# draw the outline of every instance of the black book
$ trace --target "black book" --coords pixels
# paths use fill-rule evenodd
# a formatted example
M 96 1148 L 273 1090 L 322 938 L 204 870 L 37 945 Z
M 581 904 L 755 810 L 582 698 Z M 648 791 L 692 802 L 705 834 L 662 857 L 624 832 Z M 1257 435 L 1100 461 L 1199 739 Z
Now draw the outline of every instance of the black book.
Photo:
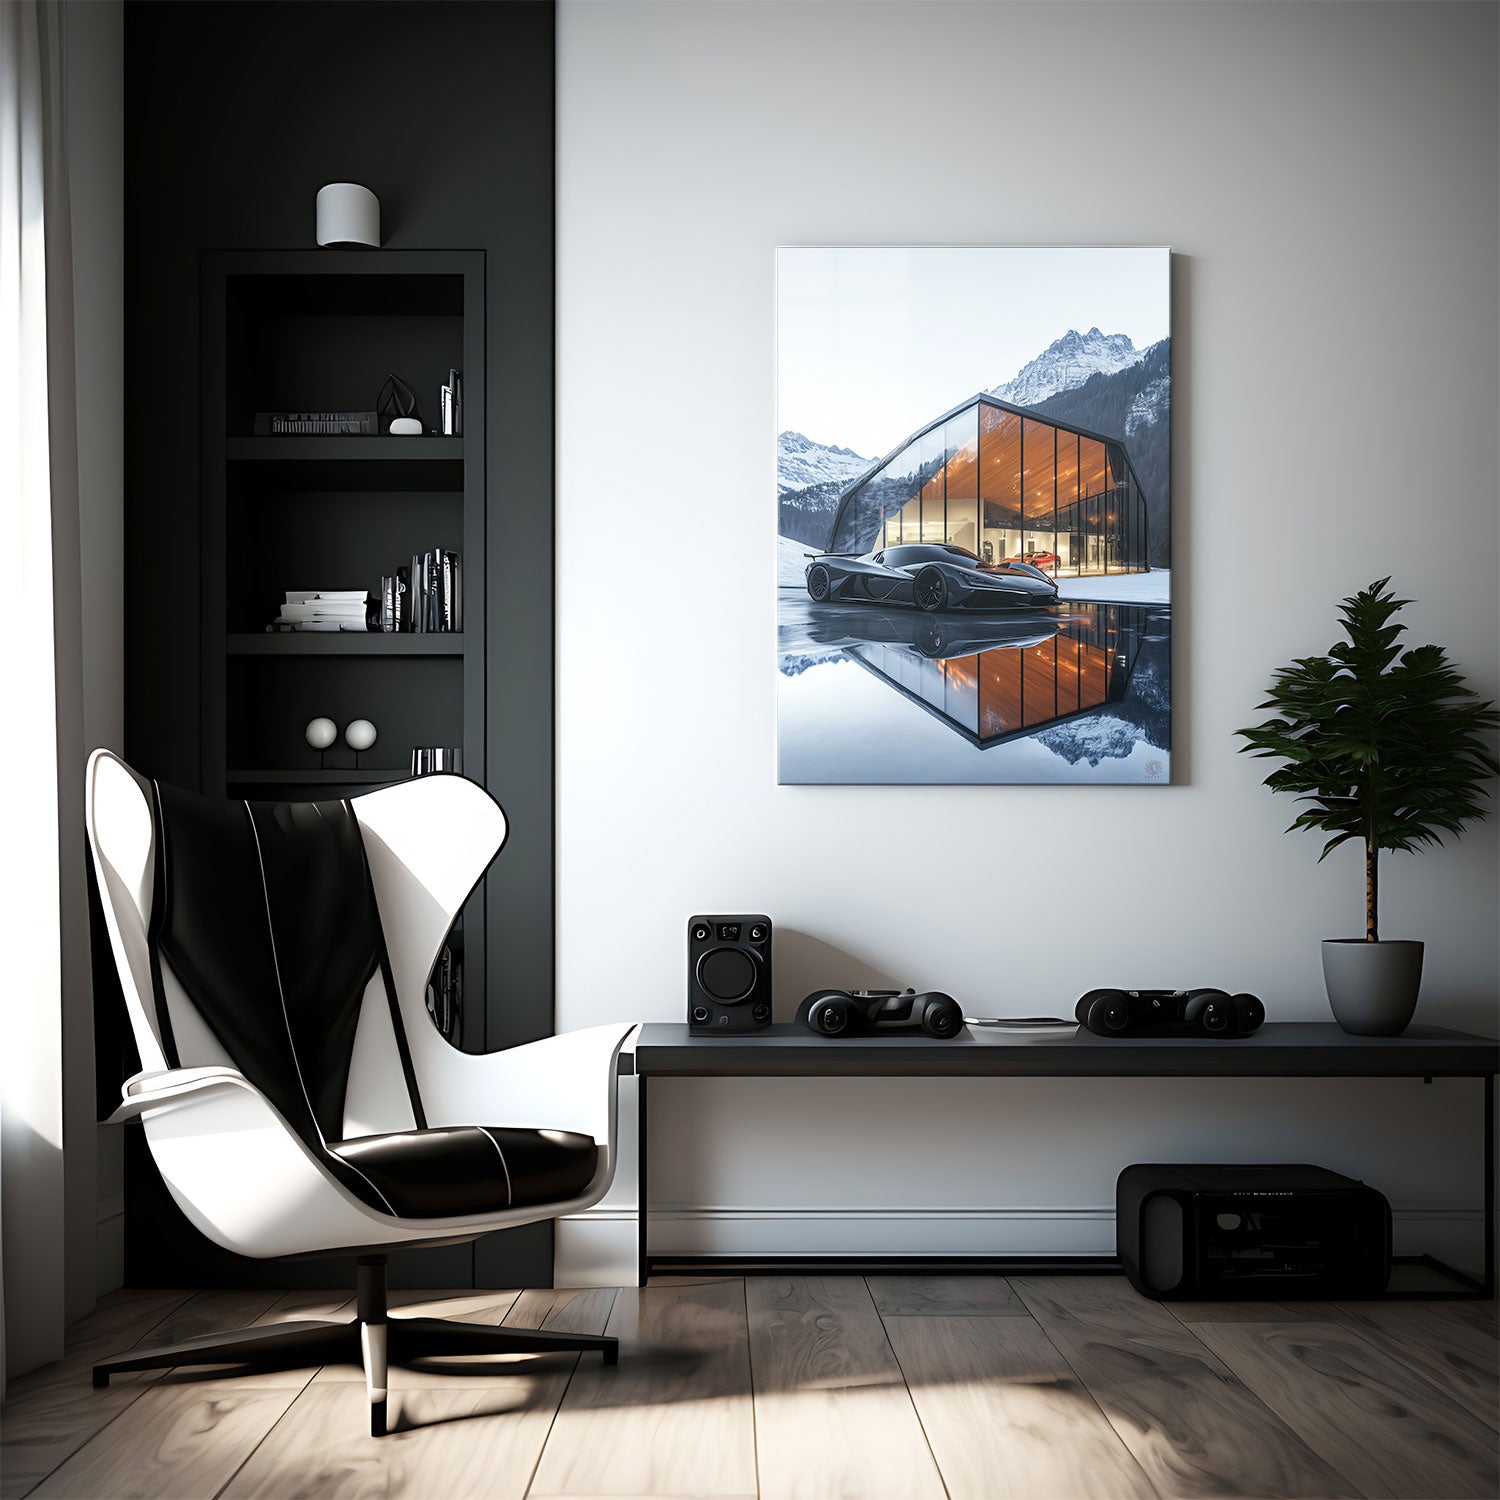
M 395 630 L 408 633 L 413 629 L 410 588 L 411 572 L 409 566 L 402 566 L 397 568 L 394 580 L 395 592 Z

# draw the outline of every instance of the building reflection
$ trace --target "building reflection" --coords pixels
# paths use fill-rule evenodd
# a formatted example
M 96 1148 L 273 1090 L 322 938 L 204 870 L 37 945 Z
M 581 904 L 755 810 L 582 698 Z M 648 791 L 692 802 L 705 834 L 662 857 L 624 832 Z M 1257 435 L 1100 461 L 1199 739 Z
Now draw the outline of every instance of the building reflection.
M 882 638 L 899 616 L 871 620 L 862 639 L 838 642 L 855 661 L 982 749 L 1124 700 L 1144 637 L 1148 612 L 1138 607 L 1107 604 L 1070 604 L 1049 619 L 1002 627 L 993 639 L 975 638 L 971 622 L 962 622 L 969 635 L 949 641 L 953 651 L 924 649 L 923 617 L 911 617 L 906 640 Z M 1025 639 L 1004 639 L 1004 629 L 1029 633 Z M 845 621 L 845 631 L 861 626 Z

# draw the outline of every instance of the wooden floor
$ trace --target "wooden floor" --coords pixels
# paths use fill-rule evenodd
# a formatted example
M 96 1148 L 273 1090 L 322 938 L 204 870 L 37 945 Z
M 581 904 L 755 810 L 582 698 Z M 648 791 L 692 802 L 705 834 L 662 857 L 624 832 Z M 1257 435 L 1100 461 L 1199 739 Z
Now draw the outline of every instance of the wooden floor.
M 178 1371 L 124 1377 L 97 1393 L 90 1387 L 89 1362 L 106 1354 L 260 1322 L 351 1313 L 350 1305 L 322 1294 L 115 1292 L 73 1330 L 66 1359 L 12 1382 L 3 1412 L 3 1496 L 56 1496 L 90 1500 L 186 1497 L 685 1497 L 893 1497 L 897 1500 L 1171 1496 L 1411 1496 L 1429 1500 L 1497 1496 L 1497 1338 L 1494 1303 L 1156 1304 L 1116 1277 L 659 1278 L 646 1290 L 393 1295 L 406 1312 L 620 1336 L 620 1365 L 553 1355 L 411 1370 L 392 1371 L 391 1437 L 370 1439 L 361 1373 L 351 1365 L 258 1376 Z

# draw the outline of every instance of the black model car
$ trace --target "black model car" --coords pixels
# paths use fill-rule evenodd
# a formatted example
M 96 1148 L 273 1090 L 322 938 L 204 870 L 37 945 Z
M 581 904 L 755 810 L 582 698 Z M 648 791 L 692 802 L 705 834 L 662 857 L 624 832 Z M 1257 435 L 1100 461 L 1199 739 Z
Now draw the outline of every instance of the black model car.
M 808 594 L 815 603 L 849 602 L 912 606 L 927 612 L 950 610 L 996 610 L 1053 604 L 1058 596 L 1057 585 L 1039 569 L 1024 562 L 984 563 L 973 553 L 956 545 L 944 543 L 889 546 L 866 554 L 810 554 L 805 576 Z

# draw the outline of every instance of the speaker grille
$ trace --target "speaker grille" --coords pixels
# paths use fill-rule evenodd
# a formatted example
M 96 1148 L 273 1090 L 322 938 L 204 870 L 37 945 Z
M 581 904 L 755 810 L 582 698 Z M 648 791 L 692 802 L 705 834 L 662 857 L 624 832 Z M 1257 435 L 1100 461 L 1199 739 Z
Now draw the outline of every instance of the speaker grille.
M 714 999 L 722 1003 L 736 1003 L 748 997 L 754 988 L 756 979 L 756 966 L 751 957 L 742 950 L 734 948 L 717 948 L 703 955 L 698 964 L 698 980 L 703 990 Z
M 1184 1216 L 1182 1207 L 1176 1198 L 1162 1192 L 1149 1194 L 1142 1207 L 1141 1219 L 1140 1272 L 1142 1281 L 1153 1292 L 1171 1292 L 1181 1284 L 1184 1276 Z

